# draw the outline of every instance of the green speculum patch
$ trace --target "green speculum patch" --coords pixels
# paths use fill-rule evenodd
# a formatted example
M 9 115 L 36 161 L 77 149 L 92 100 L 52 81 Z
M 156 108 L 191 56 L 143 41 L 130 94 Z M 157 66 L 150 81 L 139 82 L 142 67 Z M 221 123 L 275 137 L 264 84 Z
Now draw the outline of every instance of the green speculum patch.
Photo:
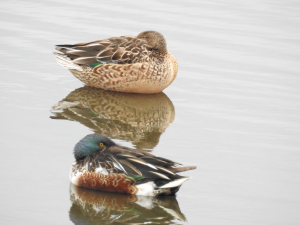
M 88 109 L 88 112 L 92 115 L 96 117 L 98 117 L 100 115 L 96 113 L 90 109 Z
M 100 62 L 95 62 L 97 63 L 88 64 L 93 67 L 93 68 L 97 66 L 98 66 L 103 64 Z
M 143 179 L 145 177 L 138 176 L 140 177 L 129 177 L 135 180 L 136 181 Z

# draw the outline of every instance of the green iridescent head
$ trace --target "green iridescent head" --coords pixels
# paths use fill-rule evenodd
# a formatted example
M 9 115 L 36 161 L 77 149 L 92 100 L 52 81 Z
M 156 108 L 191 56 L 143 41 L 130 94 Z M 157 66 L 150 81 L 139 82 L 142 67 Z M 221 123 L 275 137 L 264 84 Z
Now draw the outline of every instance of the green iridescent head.
M 78 161 L 83 159 L 87 156 L 91 155 L 98 151 L 99 152 L 105 149 L 116 145 L 114 142 L 107 137 L 103 135 L 95 133 L 96 134 L 90 134 L 86 136 L 77 143 L 74 148 L 74 155 L 76 160 Z

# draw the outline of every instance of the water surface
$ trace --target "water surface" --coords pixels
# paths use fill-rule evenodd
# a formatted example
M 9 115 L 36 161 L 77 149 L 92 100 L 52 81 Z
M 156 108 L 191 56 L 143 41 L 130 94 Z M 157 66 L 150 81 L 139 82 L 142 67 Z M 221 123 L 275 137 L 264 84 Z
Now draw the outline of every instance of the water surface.
M 147 149 L 154 154 L 188 165 L 196 165 L 198 169 L 184 173 L 194 178 L 184 183 L 173 203 L 150 200 L 147 204 L 160 211 L 150 217 L 144 204 L 143 215 L 136 208 L 138 199 L 133 199 L 128 211 L 113 212 L 116 219 L 120 215 L 139 215 L 140 223 L 155 222 L 161 216 L 170 224 L 296 224 L 300 222 L 300 149 L 300 69 L 299 65 L 300 53 L 300 3 L 293 1 L 185 1 L 154 1 L 143 3 L 136 1 L 97 2 L 93 1 L 23 1 L 16 0 L 0 2 L 0 30 L 1 56 L 0 67 L 1 75 L 0 84 L 2 155 L 0 164 L 2 183 L 0 216 L 2 224 L 74 224 L 72 196 L 68 175 L 73 159 L 72 148 L 85 135 L 95 132 L 102 132 L 110 136 L 119 144 Z M 166 37 L 169 51 L 178 59 L 179 71 L 176 80 L 160 95 L 143 98 L 118 94 L 105 94 L 100 91 L 90 92 L 68 71 L 57 64 L 52 53 L 54 45 L 92 41 L 120 35 L 135 35 L 145 30 L 157 30 Z M 85 221 L 90 221 L 97 214 L 84 214 Z M 171 209 L 183 215 L 187 222 L 171 213 Z M 97 206 L 98 213 L 113 210 Z M 95 96 L 98 102 L 91 103 L 89 93 Z M 115 110 L 127 113 L 124 120 Z M 101 110 L 105 103 L 109 110 Z M 81 91 L 87 93 L 81 98 Z M 103 221 L 98 219 L 90 224 Z M 111 200 L 116 197 L 106 197 Z

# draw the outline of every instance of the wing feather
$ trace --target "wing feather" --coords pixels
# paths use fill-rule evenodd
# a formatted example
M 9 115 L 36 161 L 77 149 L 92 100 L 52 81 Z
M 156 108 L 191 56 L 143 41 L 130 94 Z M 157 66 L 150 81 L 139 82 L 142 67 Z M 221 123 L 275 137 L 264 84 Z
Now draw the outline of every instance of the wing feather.
M 110 63 L 116 64 L 133 63 L 133 59 L 135 64 L 140 61 L 136 60 L 138 55 L 144 54 L 146 47 L 147 49 L 146 41 L 132 36 L 122 36 L 120 37 L 115 37 L 107 39 L 92 42 L 84 43 L 80 43 L 72 45 L 57 45 L 56 48 L 59 51 L 65 54 L 75 63 L 80 64 L 86 64 L 90 65 L 95 63 L 100 62 L 104 64 Z

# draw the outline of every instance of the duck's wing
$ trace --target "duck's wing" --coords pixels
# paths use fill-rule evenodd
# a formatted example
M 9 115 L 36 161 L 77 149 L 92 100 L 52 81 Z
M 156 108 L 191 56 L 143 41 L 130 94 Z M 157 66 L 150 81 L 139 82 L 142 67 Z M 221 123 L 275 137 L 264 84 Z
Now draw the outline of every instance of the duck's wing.
M 133 63 L 140 62 L 146 56 L 151 53 L 146 45 L 146 41 L 132 36 L 122 36 L 120 37 L 115 37 L 103 40 L 96 41 L 87 43 L 80 43 L 73 45 L 57 45 L 56 48 L 58 51 L 62 52 L 75 62 L 73 63 L 80 64 L 86 64 L 94 67 L 100 64 L 118 64 Z
M 116 146 L 107 149 L 107 157 L 112 160 L 118 169 L 121 170 L 129 176 L 138 181 L 142 182 L 143 179 L 154 179 L 173 180 L 179 177 L 176 173 L 197 168 L 194 166 L 184 167 L 180 167 L 181 164 L 168 159 L 156 156 L 146 151 Z

